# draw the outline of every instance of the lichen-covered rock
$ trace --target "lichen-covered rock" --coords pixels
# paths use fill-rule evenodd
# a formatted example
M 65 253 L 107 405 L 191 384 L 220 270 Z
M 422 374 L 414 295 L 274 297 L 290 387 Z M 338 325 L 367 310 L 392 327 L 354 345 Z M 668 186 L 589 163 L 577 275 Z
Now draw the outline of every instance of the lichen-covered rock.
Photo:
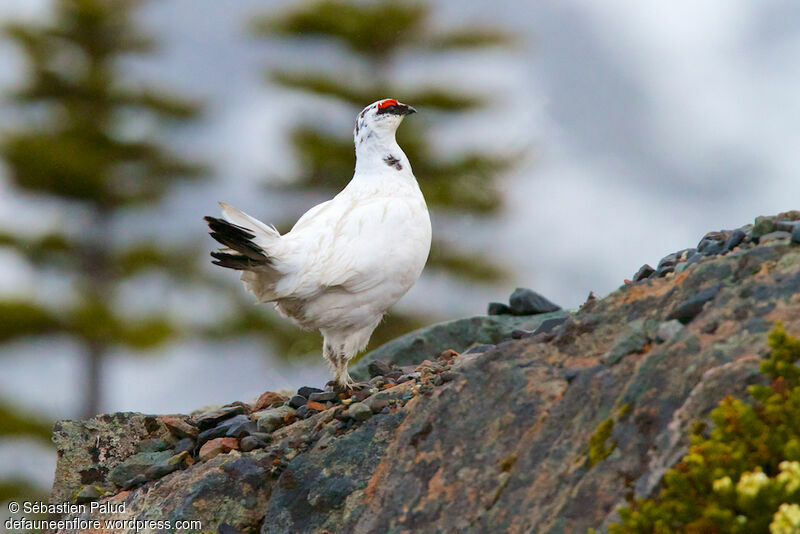
M 61 421 L 55 424 L 53 431 L 53 439 L 59 455 L 54 484 L 50 497 L 52 502 L 69 502 L 74 492 L 82 486 L 92 484 L 107 492 L 116 492 L 117 489 L 108 477 L 109 473 L 122 462 L 140 451 L 140 443 L 149 439 L 175 440 L 171 433 L 158 416 L 135 413 L 117 413 L 100 416 L 86 421 Z
M 410 334 L 370 355 L 404 367 L 396 385 L 387 383 L 346 399 L 323 395 L 325 409 L 294 421 L 288 406 L 251 414 L 251 419 L 284 412 L 270 432 L 248 442 L 248 452 L 232 451 L 189 466 L 125 493 L 106 481 L 106 471 L 139 452 L 136 441 L 167 439 L 170 433 L 157 417 L 132 414 L 109 416 L 59 429 L 60 456 L 53 501 L 66 500 L 88 483 L 108 492 L 99 502 L 126 503 L 124 518 L 201 520 L 203 532 L 513 532 L 604 532 L 631 491 L 640 498 L 654 493 L 665 470 L 687 451 L 687 432 L 726 395 L 745 397 L 746 387 L 763 379 L 757 364 L 767 349 L 767 331 L 780 320 L 789 334 L 800 335 L 800 246 L 779 241 L 760 245 L 755 239 L 743 241 L 731 251 L 708 254 L 676 254 L 673 264 L 684 267 L 623 286 L 604 299 L 589 300 L 580 310 L 529 317 L 501 316 L 454 321 Z M 543 320 L 554 317 L 567 318 L 536 334 Z M 450 347 L 460 353 L 438 361 L 436 355 Z M 727 242 L 727 233 L 709 238 L 710 245 Z M 480 351 L 464 353 L 475 342 L 489 345 Z M 102 454 L 91 451 L 102 434 Z M 531 333 L 512 340 L 515 328 Z M 761 232 L 771 224 L 759 221 Z
M 366 380 L 370 377 L 368 367 L 373 360 L 381 360 L 398 366 L 415 365 L 426 359 L 434 358 L 444 350 L 452 349 L 460 353 L 474 345 L 487 344 L 496 344 L 511 337 L 511 333 L 517 329 L 534 330 L 545 321 L 554 317 L 566 316 L 568 312 L 556 311 L 556 312 L 527 316 L 500 315 L 480 316 L 445 322 L 411 332 L 387 343 L 362 357 L 349 371 L 352 377 L 358 380 Z

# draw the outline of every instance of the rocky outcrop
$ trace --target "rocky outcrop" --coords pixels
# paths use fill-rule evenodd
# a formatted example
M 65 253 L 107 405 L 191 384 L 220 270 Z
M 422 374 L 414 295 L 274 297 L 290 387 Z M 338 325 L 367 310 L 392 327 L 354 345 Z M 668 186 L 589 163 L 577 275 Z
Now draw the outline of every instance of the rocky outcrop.
M 780 320 L 791 335 L 800 333 L 800 213 L 791 212 L 733 231 L 709 233 L 696 248 L 666 256 L 656 268 L 645 268 L 605 299 L 590 299 L 576 312 L 553 311 L 531 316 L 514 315 L 514 305 L 493 305 L 495 315 L 444 323 L 400 338 L 361 360 L 353 371 L 371 384 L 350 396 L 304 387 L 289 399 L 270 392 L 254 403 L 240 403 L 194 416 L 105 415 L 89 421 L 60 422 L 54 430 L 60 457 L 51 500 L 91 499 L 102 493 L 101 502 L 119 505 L 113 513 L 86 512 L 85 517 L 201 521 L 199 532 L 566 532 L 605 531 L 626 497 L 652 495 L 664 471 L 686 451 L 687 430 L 706 415 L 724 395 L 744 395 L 748 385 L 762 380 L 757 367 L 766 349 L 766 333 Z

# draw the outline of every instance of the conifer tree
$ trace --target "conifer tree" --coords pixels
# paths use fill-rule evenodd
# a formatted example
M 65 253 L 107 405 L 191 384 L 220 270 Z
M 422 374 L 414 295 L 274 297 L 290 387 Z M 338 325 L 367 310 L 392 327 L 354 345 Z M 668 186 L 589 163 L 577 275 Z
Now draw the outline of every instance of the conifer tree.
M 113 347 L 148 348 L 168 339 L 175 331 L 168 317 L 160 314 L 138 320 L 124 319 L 112 304 L 118 284 L 145 269 L 180 270 L 183 264 L 154 244 L 123 245 L 112 232 L 112 222 L 119 213 L 159 201 L 176 180 L 198 177 L 202 168 L 179 157 L 157 141 L 157 127 L 185 122 L 198 113 L 197 105 L 165 92 L 124 84 L 119 61 L 129 56 L 150 51 L 153 43 L 136 29 L 131 16 L 137 0 L 56 0 L 50 24 L 9 24 L 4 28 L 6 36 L 19 45 L 27 62 L 27 77 L 6 103 L 20 111 L 20 124 L 0 137 L 0 155 L 5 163 L 9 181 L 19 191 L 35 197 L 66 202 L 74 218 L 45 236 L 33 237 L 0 229 L 0 244 L 17 249 L 37 269 L 55 271 L 73 281 L 75 297 L 69 305 L 57 308 L 34 300 L 6 299 L 0 302 L 0 342 L 41 335 L 67 335 L 79 342 L 86 357 L 84 416 L 94 415 L 99 409 L 102 362 Z M 149 128 L 131 128 L 134 120 Z

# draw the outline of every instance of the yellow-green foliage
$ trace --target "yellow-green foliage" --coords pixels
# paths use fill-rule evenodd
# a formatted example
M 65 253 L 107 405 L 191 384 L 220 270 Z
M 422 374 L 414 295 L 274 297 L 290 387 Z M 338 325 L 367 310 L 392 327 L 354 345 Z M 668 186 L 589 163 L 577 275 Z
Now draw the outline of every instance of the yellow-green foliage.
M 610 527 L 611 534 L 656 533 L 784 534 L 800 532 L 800 368 L 795 364 L 800 358 L 800 340 L 789 337 L 779 324 L 769 336 L 770 350 L 768 359 L 761 364 L 761 371 L 772 379 L 770 386 L 751 386 L 750 391 L 754 401 L 752 406 L 731 397 L 725 398 L 711 414 L 715 427 L 708 439 L 692 434 L 689 453 L 664 475 L 664 486 L 657 498 L 635 500 L 628 508 L 620 509 L 621 523 Z
M 617 443 L 613 442 L 607 448 L 606 443 L 611 434 L 614 426 L 614 422 L 612 418 L 608 418 L 599 424 L 590 438 L 589 443 L 589 463 L 590 467 L 607 458 L 613 451 L 616 447 Z

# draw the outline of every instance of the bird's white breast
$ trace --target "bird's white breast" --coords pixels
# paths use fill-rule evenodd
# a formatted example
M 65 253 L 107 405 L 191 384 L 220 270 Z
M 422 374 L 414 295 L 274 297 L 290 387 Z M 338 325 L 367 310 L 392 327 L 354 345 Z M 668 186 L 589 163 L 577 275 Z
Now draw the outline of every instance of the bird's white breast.
M 282 237 L 286 262 L 297 267 L 283 278 L 278 286 L 278 294 L 287 296 L 285 301 L 277 300 L 279 309 L 306 327 L 323 329 L 365 327 L 376 322 L 384 312 L 410 289 L 421 273 L 430 250 L 431 226 L 427 207 L 413 175 L 401 176 L 392 169 L 392 173 L 354 178 L 350 185 L 332 200 L 314 208 L 301 218 L 291 232 Z

